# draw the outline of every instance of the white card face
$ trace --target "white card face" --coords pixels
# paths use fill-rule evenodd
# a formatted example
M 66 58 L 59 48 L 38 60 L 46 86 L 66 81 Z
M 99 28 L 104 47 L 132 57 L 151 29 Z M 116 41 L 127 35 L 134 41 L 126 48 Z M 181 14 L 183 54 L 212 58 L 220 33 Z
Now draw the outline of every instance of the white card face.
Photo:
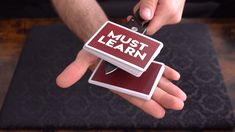
M 101 61 L 91 76 L 89 80 L 89 83 L 103 87 L 120 92 L 134 96 L 140 98 L 147 100 L 149 100 L 151 97 L 164 71 L 165 67 L 163 63 L 157 62 L 154 61 L 149 67 L 142 75 L 141 77 L 136 77 L 120 69 L 117 70 L 110 74 L 106 75 L 105 76 L 104 68 L 105 70 L 105 65 L 104 61 Z

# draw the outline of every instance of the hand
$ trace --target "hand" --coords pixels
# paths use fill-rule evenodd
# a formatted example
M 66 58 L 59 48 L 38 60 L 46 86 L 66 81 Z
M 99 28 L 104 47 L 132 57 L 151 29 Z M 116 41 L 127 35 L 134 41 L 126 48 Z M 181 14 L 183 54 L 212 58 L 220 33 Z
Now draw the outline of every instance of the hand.
M 168 79 L 173 80 L 178 80 L 180 77 L 179 73 L 167 66 L 166 67 L 163 77 L 160 80 L 158 86 L 153 94 L 152 99 L 148 101 L 143 100 L 141 99 L 117 92 L 113 91 L 115 93 L 119 95 L 131 103 L 135 105 L 147 113 L 157 118 L 161 118 L 164 117 L 165 113 L 165 109 L 181 110 L 183 108 L 186 97 L 185 93 L 178 87 L 169 81 Z M 59 86 L 63 88 L 66 88 L 70 86 L 79 80 L 84 74 L 87 70 L 88 68 L 93 69 L 96 64 L 98 63 L 99 59 L 95 56 L 92 55 L 86 51 L 82 49 L 78 54 L 74 62 L 73 62 L 58 76 L 56 81 Z
M 140 0 L 136 5 L 134 8 L 134 12 L 136 12 L 139 8 L 140 10 L 140 16 L 145 20 L 150 20 L 150 22 L 147 28 L 147 33 L 148 35 L 152 35 L 163 26 L 169 24 L 174 24 L 180 22 L 182 15 L 183 10 L 185 2 L 185 0 Z

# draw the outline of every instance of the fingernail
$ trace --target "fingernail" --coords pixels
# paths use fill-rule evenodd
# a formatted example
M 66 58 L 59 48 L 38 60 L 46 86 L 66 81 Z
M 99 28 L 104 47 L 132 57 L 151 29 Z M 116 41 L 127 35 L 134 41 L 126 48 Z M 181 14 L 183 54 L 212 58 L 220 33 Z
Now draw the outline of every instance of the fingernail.
M 179 80 L 181 76 L 180 73 L 178 73 L 177 78 L 177 80 Z
M 183 94 L 183 101 L 186 101 L 187 97 L 187 96 L 184 92 Z
M 179 72 L 176 72 L 173 80 L 178 81 L 179 80 L 181 76 Z
M 182 110 L 184 107 L 184 102 L 182 101 L 180 101 L 179 105 L 178 110 Z
M 152 16 L 152 13 L 150 9 L 148 8 L 144 8 L 143 7 L 142 14 L 144 18 L 145 19 L 150 20 Z

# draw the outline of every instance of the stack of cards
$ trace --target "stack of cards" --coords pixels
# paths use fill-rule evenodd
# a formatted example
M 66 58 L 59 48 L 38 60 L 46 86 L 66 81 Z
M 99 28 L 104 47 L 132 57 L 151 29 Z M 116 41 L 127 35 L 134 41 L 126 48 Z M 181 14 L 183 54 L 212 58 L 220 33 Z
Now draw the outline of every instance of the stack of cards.
M 100 62 L 91 76 L 89 80 L 89 83 L 103 87 L 120 92 L 134 96 L 142 99 L 149 100 L 151 97 L 163 73 L 165 68 L 164 64 L 159 62 L 153 61 L 150 65 L 148 69 L 139 77 L 136 77 L 120 69 L 118 69 L 114 72 L 110 74 L 106 75 L 104 73 L 105 65 L 104 61 L 100 61 Z
M 104 60 L 100 62 L 91 76 L 88 82 L 102 87 L 103 87 L 127 94 L 147 100 L 150 99 L 163 73 L 165 64 L 153 61 L 155 57 L 159 54 L 163 46 L 161 42 L 139 33 L 109 21 L 107 21 L 86 43 L 83 48 L 92 54 L 93 54 Z M 110 74 L 106 75 L 105 72 L 106 65 L 105 65 L 105 60 L 119 68 Z
M 149 37 L 124 27 L 109 21 L 107 21 L 91 38 L 84 46 L 84 49 L 110 63 L 118 67 L 135 76 L 140 77 L 142 73 L 146 71 L 149 66 L 154 59 L 159 53 L 163 46 L 164 45 L 160 42 Z

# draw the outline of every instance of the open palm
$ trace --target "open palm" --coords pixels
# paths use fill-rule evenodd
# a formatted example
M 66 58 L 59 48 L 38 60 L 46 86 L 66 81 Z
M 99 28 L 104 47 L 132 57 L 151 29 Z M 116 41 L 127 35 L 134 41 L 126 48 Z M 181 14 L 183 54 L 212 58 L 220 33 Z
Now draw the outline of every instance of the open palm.
M 138 107 L 147 113 L 157 118 L 161 118 L 164 117 L 165 113 L 165 109 L 181 110 L 182 109 L 184 105 L 184 101 L 186 100 L 186 95 L 180 88 L 173 84 L 170 80 L 177 80 L 180 78 L 180 74 L 176 71 L 170 67 L 166 66 L 165 69 L 163 76 L 162 76 L 156 89 L 153 94 L 153 95 L 151 99 L 147 101 L 125 94 L 114 91 L 113 92 L 119 95 L 134 105 Z M 89 69 L 93 70 L 95 66 L 96 66 L 99 60 L 100 59 L 93 55 L 82 49 L 78 54 L 76 58 L 71 64 L 67 66 L 61 74 L 57 77 L 56 81 L 58 85 L 62 88 L 67 88 L 69 87 L 76 82 L 80 80 L 80 79 L 85 73 L 88 69 Z

